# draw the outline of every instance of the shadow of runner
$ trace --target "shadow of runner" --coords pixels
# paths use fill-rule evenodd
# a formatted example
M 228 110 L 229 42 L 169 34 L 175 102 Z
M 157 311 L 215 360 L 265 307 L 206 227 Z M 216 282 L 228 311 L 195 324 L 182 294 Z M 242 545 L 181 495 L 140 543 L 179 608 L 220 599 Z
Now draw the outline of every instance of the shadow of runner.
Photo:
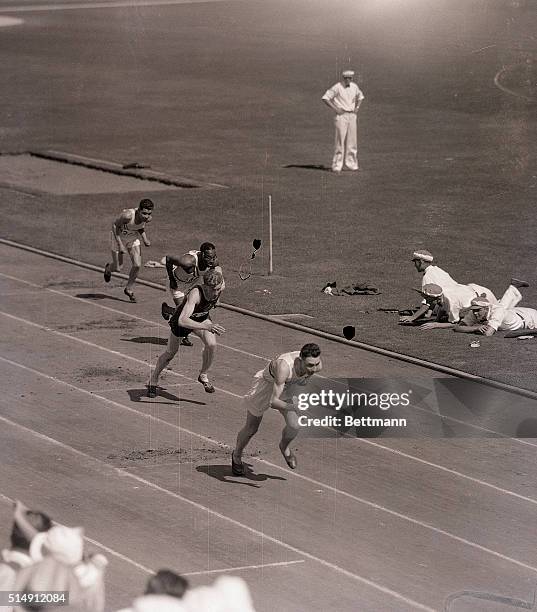
M 131 303 L 129 299 L 125 299 L 106 294 L 96 293 L 81 293 L 74 296 L 81 299 L 96 300 L 104 300 L 106 299 L 115 301 L 119 301 L 125 303 Z
M 245 472 L 243 476 L 236 477 L 232 474 L 231 463 L 227 464 L 212 464 L 197 466 L 196 470 L 220 481 L 226 483 L 241 484 L 257 488 L 259 488 L 259 484 L 253 484 L 256 482 L 261 482 L 269 480 L 287 480 L 285 477 L 275 476 L 267 474 L 254 473 L 251 465 L 243 461 Z M 244 482 L 244 480 L 249 480 L 254 482 Z M 231 452 L 230 454 L 230 463 L 231 461 Z
M 165 390 L 161 387 L 158 387 L 158 394 L 157 398 L 149 398 L 147 395 L 147 388 L 141 389 L 132 389 L 126 390 L 132 402 L 153 403 L 160 403 L 167 404 L 180 402 L 184 402 L 201 406 L 207 406 L 206 402 L 204 402 L 188 398 L 179 397 Z M 159 401 L 158 398 L 162 398 L 172 400 L 167 402 Z
M 168 341 L 166 338 L 150 337 L 135 337 L 131 338 L 121 338 L 121 341 L 126 341 L 135 343 L 148 344 L 153 344 L 157 345 L 166 346 Z

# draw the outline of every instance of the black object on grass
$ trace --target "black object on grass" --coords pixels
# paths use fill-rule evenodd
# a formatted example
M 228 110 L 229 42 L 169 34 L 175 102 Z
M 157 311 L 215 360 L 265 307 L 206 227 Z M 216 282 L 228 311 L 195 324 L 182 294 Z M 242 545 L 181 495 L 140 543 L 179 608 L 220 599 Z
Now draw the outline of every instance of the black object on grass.
M 356 331 L 354 326 L 353 326 L 348 325 L 343 328 L 342 333 L 343 331 L 343 335 L 347 340 L 351 340 L 354 338 L 355 334 Z

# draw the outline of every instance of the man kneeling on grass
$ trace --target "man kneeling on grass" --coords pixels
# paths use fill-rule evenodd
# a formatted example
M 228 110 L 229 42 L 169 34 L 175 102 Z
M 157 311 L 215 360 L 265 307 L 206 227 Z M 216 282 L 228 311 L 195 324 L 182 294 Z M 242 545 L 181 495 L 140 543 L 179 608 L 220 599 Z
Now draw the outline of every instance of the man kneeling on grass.
M 537 329 L 537 310 L 532 308 L 516 307 L 522 298 L 519 288 L 530 286 L 527 282 L 513 278 L 510 285 L 498 303 L 493 305 L 485 296 L 479 296 L 473 299 L 469 307 L 469 312 L 459 321 L 455 323 L 432 322 L 423 324 L 420 329 L 429 330 L 427 329 L 450 328 L 459 333 L 476 333 L 491 337 L 496 331 L 514 331 L 524 329 L 533 330 Z

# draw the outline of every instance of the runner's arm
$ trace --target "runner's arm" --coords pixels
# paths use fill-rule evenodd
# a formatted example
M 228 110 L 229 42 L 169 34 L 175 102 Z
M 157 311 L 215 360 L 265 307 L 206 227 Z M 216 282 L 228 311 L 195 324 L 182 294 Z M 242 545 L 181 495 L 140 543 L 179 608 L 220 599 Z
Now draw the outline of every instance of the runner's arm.
M 121 239 L 121 230 L 123 226 L 131 221 L 131 217 L 129 213 L 122 213 L 119 217 L 114 220 L 112 227 L 112 232 L 115 239 L 118 247 L 121 252 L 126 252 L 126 250 Z
M 276 363 L 274 378 L 273 388 L 270 403 L 271 407 L 283 411 L 296 411 L 295 404 L 286 402 L 284 400 L 280 399 L 290 372 L 289 370 L 289 366 L 284 360 L 278 360 Z
M 201 297 L 199 288 L 196 287 L 189 292 L 185 303 L 178 319 L 179 326 L 188 329 L 201 331 L 203 330 L 218 334 L 218 335 L 222 333 L 226 330 L 221 326 L 212 322 L 209 317 L 206 321 L 200 322 L 196 321 L 190 318 L 194 311 L 196 305 L 199 304 Z

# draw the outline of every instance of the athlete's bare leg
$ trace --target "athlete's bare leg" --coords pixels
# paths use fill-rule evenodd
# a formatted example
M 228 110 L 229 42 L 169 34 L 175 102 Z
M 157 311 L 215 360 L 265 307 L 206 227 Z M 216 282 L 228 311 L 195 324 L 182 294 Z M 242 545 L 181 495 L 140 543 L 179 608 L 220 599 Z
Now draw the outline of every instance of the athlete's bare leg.
M 137 246 L 133 246 L 129 249 L 129 253 L 131 260 L 131 268 L 129 274 L 129 278 L 125 290 L 127 294 L 131 293 L 140 270 L 141 266 L 141 249 L 139 245 L 135 245 Z
M 176 336 L 171 331 L 168 341 L 166 349 L 159 357 L 155 366 L 151 373 L 149 384 L 149 395 L 152 391 L 156 393 L 156 388 L 158 385 L 159 378 L 161 373 L 164 369 L 170 363 L 177 353 L 180 345 L 180 338 Z
M 211 393 L 215 391 L 214 386 L 209 381 L 208 376 L 208 372 L 215 356 L 217 343 L 216 340 L 216 335 L 206 330 L 193 332 L 199 337 L 200 337 L 204 345 L 202 356 L 202 364 L 198 380 L 204 387 L 206 392 Z
M 111 268 L 113 272 L 117 271 L 121 271 L 124 261 L 124 257 L 122 252 L 118 251 L 112 251 L 112 261 Z
M 237 435 L 236 446 L 233 452 L 234 457 L 237 462 L 241 461 L 243 451 L 250 441 L 252 437 L 256 434 L 258 430 L 263 417 L 254 415 L 247 411 L 246 423 Z
M 105 265 L 104 276 L 105 282 L 110 282 L 111 276 L 113 272 L 121 271 L 123 263 L 123 253 L 113 250 L 111 252 L 112 259 L 112 263 L 108 263 Z
M 295 439 L 299 432 L 298 414 L 293 411 L 282 411 L 286 424 L 282 432 L 282 436 L 279 447 L 287 463 L 292 469 L 296 469 L 296 458 L 289 447 L 292 441 Z

